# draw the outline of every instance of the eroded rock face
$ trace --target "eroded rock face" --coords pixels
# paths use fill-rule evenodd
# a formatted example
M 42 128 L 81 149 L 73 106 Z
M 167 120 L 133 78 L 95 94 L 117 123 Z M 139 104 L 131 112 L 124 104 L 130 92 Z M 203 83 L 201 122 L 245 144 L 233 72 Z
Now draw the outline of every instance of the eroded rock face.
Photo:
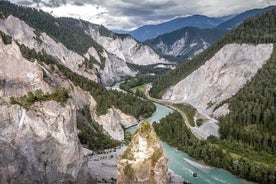
M 68 104 L 64 107 L 54 101 L 47 101 L 49 102 L 37 103 L 32 106 L 29 111 L 17 105 L 4 105 L 0 106 L 0 129 L 1 133 L 0 138 L 0 183 L 71 183 L 94 183 L 88 171 L 87 161 L 81 150 L 81 146 L 77 137 L 76 118 L 76 111 L 73 105 Z
M 105 66 L 103 70 L 97 69 L 100 71 L 102 83 L 106 85 L 106 84 L 110 84 L 117 81 L 121 81 L 130 76 L 134 77 L 137 73 L 137 72 L 132 71 L 123 60 L 119 58 L 112 54 L 104 52 L 106 60 L 105 62 Z
M 68 49 L 61 43 L 59 43 L 54 40 L 45 33 L 41 33 L 39 36 L 34 33 L 35 30 L 24 22 L 18 18 L 10 15 L 7 19 L 0 19 L 0 30 L 2 31 L 16 40 L 21 44 L 25 45 L 31 49 L 34 49 L 38 52 L 44 50 L 47 54 L 52 56 L 56 58 L 60 61 L 67 67 L 73 71 L 91 80 L 107 84 L 120 81 L 124 79 L 128 76 L 134 76 L 137 74 L 129 69 L 126 64 L 123 60 L 108 52 L 104 50 L 102 53 L 98 53 L 95 48 L 91 47 L 87 52 L 86 56 L 82 56 Z M 99 64 L 101 63 L 105 66 L 102 69 L 99 65 L 95 64 L 94 69 L 84 67 L 85 57 L 89 60 L 91 56 L 95 58 Z M 105 62 L 103 64 L 99 55 L 104 58 Z
M 109 37 L 100 35 L 99 31 L 100 27 L 97 25 L 90 24 L 89 26 L 89 30 L 88 31 L 92 38 L 98 42 L 101 45 L 109 52 L 115 55 L 119 58 L 123 60 L 125 62 L 131 63 L 139 65 L 145 65 L 163 63 L 169 63 L 166 59 L 162 58 L 152 49 L 149 46 L 139 43 L 134 39 L 130 36 L 120 37 L 121 36 Z
M 198 109 L 200 113 L 210 115 L 217 104 L 229 98 L 238 92 L 240 88 L 244 86 L 246 82 L 252 78 L 262 66 L 271 56 L 273 49 L 273 44 L 260 44 L 256 45 L 242 44 L 229 44 L 220 49 L 214 56 L 198 69 L 181 81 L 167 90 L 163 97 L 163 98 L 171 101 L 180 103 L 181 102 L 189 103 Z M 223 115 L 228 112 L 228 108 L 225 106 L 216 113 L 216 115 Z
M 0 30 L 4 32 L 5 34 L 9 35 L 16 40 L 21 44 L 23 44 L 29 48 L 34 49 L 38 52 L 44 50 L 48 54 L 54 57 L 59 59 L 62 63 L 73 71 L 90 79 L 96 81 L 97 79 L 96 74 L 92 71 L 87 72 L 82 68 L 80 67 L 84 61 L 84 57 L 83 57 L 76 53 L 68 49 L 62 44 L 58 43 L 46 34 L 42 32 L 39 36 L 34 33 L 35 30 L 23 21 L 16 17 L 11 15 L 5 19 L 0 19 Z
M 164 153 L 157 136 L 152 126 L 148 122 L 145 121 L 141 122 L 133 136 L 131 141 L 123 155 L 119 159 L 117 163 L 117 174 L 118 172 L 117 183 L 119 184 L 124 183 L 132 183 L 130 184 L 138 183 L 142 183 L 161 184 L 168 183 L 168 172 L 167 159 L 164 154 Z
M 114 139 L 122 141 L 123 139 L 124 141 L 124 128 L 127 128 L 137 124 L 139 122 L 132 116 L 127 115 L 123 113 L 118 109 L 112 108 L 110 110 L 109 108 L 107 114 L 99 116 L 93 115 L 95 116 L 95 120 L 101 125 L 102 125 L 104 130 Z
M 27 60 L 23 57 L 17 44 L 13 40 L 12 44 L 5 45 L 0 38 L 0 62 L 1 66 L 0 69 L 0 96 L 6 97 L 15 96 L 22 96 L 29 91 L 33 91 L 37 89 L 41 89 L 44 91 L 48 91 L 48 84 L 43 81 L 43 73 L 41 69 L 37 63 L 33 63 Z

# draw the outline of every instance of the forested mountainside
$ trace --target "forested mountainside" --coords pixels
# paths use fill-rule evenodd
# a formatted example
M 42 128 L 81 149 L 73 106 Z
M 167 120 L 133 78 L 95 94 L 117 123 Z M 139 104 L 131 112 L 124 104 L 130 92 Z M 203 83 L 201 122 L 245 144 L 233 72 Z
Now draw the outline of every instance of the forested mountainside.
M 245 84 L 233 97 L 221 103 L 215 108 L 218 108 L 225 104 L 229 104 L 229 113 L 217 120 L 220 127 L 220 138 L 210 137 L 205 141 L 197 141 L 183 125 L 180 115 L 173 114 L 162 120 L 160 124 L 154 124 L 157 134 L 164 140 L 180 149 L 185 151 L 192 156 L 214 166 L 221 167 L 243 178 L 260 183 L 276 183 L 276 165 L 275 154 L 276 144 L 275 97 L 276 90 L 275 77 L 276 52 L 275 48 L 276 28 L 276 10 L 274 9 L 264 14 L 250 18 L 211 47 L 195 58 L 191 61 L 176 68 L 176 69 L 158 77 L 153 84 L 152 94 L 157 96 L 162 94 L 156 92 L 164 91 L 166 85 L 173 85 L 177 81 L 187 76 L 196 69 L 200 67 L 204 62 L 208 60 L 223 46 L 230 43 L 246 43 L 251 44 L 270 43 L 274 44 L 273 52 L 271 57 L 250 81 Z M 167 82 L 170 77 L 172 81 Z M 174 124 L 170 122 L 179 122 Z M 191 141 L 183 141 L 189 139 Z M 156 84 L 157 88 L 154 88 Z
M 264 13 L 275 8 L 275 6 L 271 6 L 261 9 L 254 9 L 246 11 L 226 21 L 215 27 L 219 29 L 224 29 L 231 30 L 235 28 L 245 20 L 253 16 L 255 16 L 259 14 Z
M 248 43 L 252 44 L 263 43 L 275 43 L 275 32 L 273 32 L 275 28 L 273 20 L 273 14 L 276 10 L 272 10 L 262 15 L 248 19 L 234 30 L 226 35 L 220 40 L 200 54 L 191 60 L 179 65 L 175 69 L 165 73 L 157 76 L 153 83 L 153 87 L 150 92 L 152 96 L 160 98 L 165 91 L 168 87 L 175 84 L 186 77 L 191 73 L 198 68 L 213 56 L 220 49 L 226 44 L 235 43 Z M 166 80 L 170 78 L 172 80 Z
M 1 17 L 6 18 L 5 22 L 15 21 L 8 17 L 11 15 L 24 21 L 27 25 L 36 30 L 34 37 L 38 45 L 45 42 L 38 38 L 45 33 L 56 42 L 65 46 L 67 51 L 64 52 L 62 57 L 60 52 L 56 51 L 54 56 L 59 58 L 62 62 L 68 62 L 71 60 L 78 58 L 78 64 L 69 64 L 76 70 L 87 76 L 90 76 L 90 78 L 106 85 L 123 80 L 127 77 L 136 75 L 139 71 L 134 71 L 127 66 L 127 63 L 131 63 L 137 65 L 144 65 L 164 63 L 169 63 L 166 59 L 162 58 L 149 47 L 141 43 L 136 42 L 133 38 L 119 36 L 111 32 L 102 26 L 96 25 L 85 21 L 69 18 L 56 18 L 45 12 L 32 8 L 21 7 L 5 1 L 1 1 L 0 7 L 1 9 Z M 48 48 L 50 43 L 46 43 L 43 49 L 49 54 L 53 55 L 53 48 Z M 10 34 L 14 34 L 12 28 L 9 28 Z M 129 49 L 126 45 L 131 45 Z M 69 53 L 69 51 L 73 51 L 73 53 Z M 23 28 L 22 33 L 25 33 Z M 18 27 L 17 29 L 22 29 Z

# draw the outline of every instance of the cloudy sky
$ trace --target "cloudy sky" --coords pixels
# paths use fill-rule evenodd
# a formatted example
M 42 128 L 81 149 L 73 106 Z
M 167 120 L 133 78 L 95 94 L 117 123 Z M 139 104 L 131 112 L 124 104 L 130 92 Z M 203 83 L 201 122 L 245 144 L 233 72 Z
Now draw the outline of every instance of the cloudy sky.
M 143 25 L 160 23 L 174 18 L 197 14 L 201 14 L 216 17 L 237 14 L 249 9 L 266 7 L 270 5 L 276 5 L 276 0 L 10 0 L 10 1 L 34 7 L 39 7 L 44 10 L 49 12 L 55 16 L 67 16 L 84 19 L 94 23 L 101 24 L 112 30 L 132 30 Z

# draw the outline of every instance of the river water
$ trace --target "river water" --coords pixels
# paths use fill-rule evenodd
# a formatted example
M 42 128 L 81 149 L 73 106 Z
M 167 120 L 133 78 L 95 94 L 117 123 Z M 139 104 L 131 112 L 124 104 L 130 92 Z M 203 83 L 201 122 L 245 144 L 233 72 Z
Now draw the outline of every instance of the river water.
M 168 159 L 168 164 L 169 168 L 179 175 L 183 177 L 185 181 L 189 181 L 193 184 L 207 184 L 205 183 L 214 184 L 242 184 L 246 182 L 234 176 L 230 173 L 225 170 L 216 168 L 209 166 L 203 165 L 197 162 L 191 157 L 185 153 L 176 149 L 161 141 L 161 144 L 165 152 L 165 154 Z M 155 103 L 156 106 L 156 110 L 150 118 L 146 119 L 151 123 L 155 121 L 159 122 L 163 118 L 173 111 L 172 110 L 162 105 Z M 126 130 L 133 133 L 137 127 L 135 126 Z M 117 84 L 110 88 L 118 90 L 119 84 Z M 197 173 L 197 177 L 192 177 L 193 173 Z

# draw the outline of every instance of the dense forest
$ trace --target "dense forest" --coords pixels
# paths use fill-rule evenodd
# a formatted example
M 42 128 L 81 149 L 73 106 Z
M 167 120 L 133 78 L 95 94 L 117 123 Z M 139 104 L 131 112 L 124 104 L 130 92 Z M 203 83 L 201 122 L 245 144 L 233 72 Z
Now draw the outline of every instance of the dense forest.
M 192 137 L 190 132 L 184 125 L 179 115 L 172 114 L 160 121 L 160 124 L 154 123 L 155 130 L 161 139 L 187 153 L 198 160 L 202 160 L 208 164 L 228 170 L 234 174 L 243 178 L 260 183 L 276 183 L 276 111 L 275 107 L 276 103 L 276 82 L 275 78 L 276 74 L 276 49 L 274 44 L 273 55 L 262 68 L 257 73 L 255 77 L 250 81 L 235 95 L 223 103 L 229 103 L 230 113 L 219 120 L 221 138 L 210 137 L 205 141 L 196 139 Z M 276 33 L 276 9 L 261 15 L 251 18 L 243 23 L 235 30 L 227 35 L 214 46 L 208 49 L 213 53 L 220 44 L 222 46 L 227 43 L 249 43 L 253 44 L 262 43 L 275 43 Z M 200 66 L 198 58 L 209 57 L 210 53 L 204 53 L 193 60 L 197 62 L 197 67 Z M 171 76 L 170 72 L 162 76 Z M 183 75 L 188 75 L 187 70 L 185 70 Z M 191 66 L 186 66 L 186 68 L 192 70 Z M 177 77 L 181 77 L 179 72 Z M 176 69 L 178 72 L 183 70 Z
M 162 94 L 164 94 L 165 90 L 172 85 L 174 85 L 178 82 L 186 77 L 212 57 L 215 56 L 213 55 L 226 44 L 235 43 L 249 43 L 253 44 L 264 43 L 275 43 L 276 37 L 276 27 L 275 23 L 276 13 L 275 9 L 263 14 L 259 15 L 255 17 L 250 18 L 240 25 L 234 30 L 229 33 L 230 34 L 225 35 L 222 39 L 215 43 L 200 54 L 189 61 L 187 61 L 182 64 L 177 66 L 176 69 L 167 72 L 163 74 L 157 76 L 153 83 L 153 86 L 150 92 L 151 96 L 158 98 L 161 98 Z
M 127 79 L 122 83 L 120 84 L 120 88 L 126 91 L 131 93 L 132 92 L 131 89 L 138 86 L 148 83 L 150 83 L 154 78 L 154 76 L 150 75 L 138 75 L 137 77 L 133 78 Z
M 274 48 L 273 54 L 270 60 L 264 66 L 261 70 L 259 70 L 255 77 L 242 88 L 237 94 L 227 101 L 230 105 L 229 108 L 230 112 L 227 116 L 220 118 L 220 131 L 222 139 L 232 139 L 240 141 L 252 147 L 256 150 L 261 151 L 266 151 L 270 153 L 276 154 L 276 84 L 276 49 Z
M 91 95 L 93 96 L 97 103 L 97 107 L 96 112 L 99 114 L 106 114 L 108 109 L 113 106 L 117 108 L 122 110 L 124 113 L 132 115 L 137 118 L 142 118 L 140 117 L 146 118 L 150 116 L 155 110 L 155 105 L 151 102 L 147 100 L 143 100 L 138 98 L 134 95 L 120 92 L 113 90 L 108 90 L 104 87 L 99 84 L 84 77 L 70 70 L 70 69 L 63 65 L 57 60 L 51 56 L 46 54 L 45 52 L 39 52 L 37 53 L 34 49 L 30 49 L 24 45 L 20 45 L 20 49 L 23 56 L 30 61 L 33 61 L 35 58 L 38 62 L 43 63 L 47 65 L 55 65 L 64 76 L 73 82 L 76 86 L 80 86 L 83 90 L 90 91 Z

